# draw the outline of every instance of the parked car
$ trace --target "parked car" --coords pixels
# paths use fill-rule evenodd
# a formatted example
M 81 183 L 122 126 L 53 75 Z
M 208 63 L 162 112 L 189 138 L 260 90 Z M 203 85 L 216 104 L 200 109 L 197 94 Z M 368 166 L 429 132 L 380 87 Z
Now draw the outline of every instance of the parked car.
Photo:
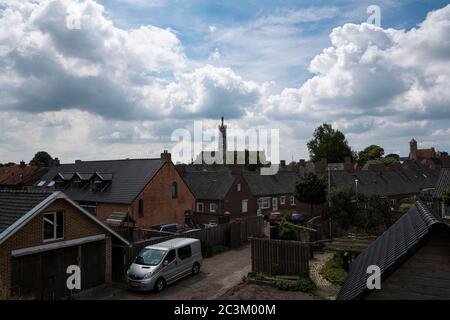
M 185 228 L 182 226 L 178 224 L 161 224 L 157 225 L 154 225 L 149 228 L 152 229 L 156 231 L 161 232 L 174 233 L 172 234 L 179 233 L 184 233 L 191 230 L 190 228 Z
M 280 222 L 281 222 L 282 218 L 282 216 L 280 212 L 271 212 L 269 218 L 270 225 L 271 224 L 276 224 Z
M 304 222 L 305 220 L 305 219 L 304 215 L 298 212 L 293 212 L 289 217 L 289 221 L 294 224 L 299 224 Z
M 133 290 L 144 291 L 154 290 L 160 293 L 169 284 L 174 282 L 190 274 L 198 275 L 203 261 L 202 257 L 200 240 L 188 238 L 176 238 L 161 243 L 145 247 L 138 255 L 128 270 L 126 276 L 128 287 Z

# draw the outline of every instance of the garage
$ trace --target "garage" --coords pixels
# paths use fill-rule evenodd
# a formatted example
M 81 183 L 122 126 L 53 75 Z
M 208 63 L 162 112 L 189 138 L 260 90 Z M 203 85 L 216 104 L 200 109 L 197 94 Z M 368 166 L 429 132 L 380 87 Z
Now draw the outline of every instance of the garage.
M 12 271 L 11 288 L 13 296 L 27 297 L 48 300 L 60 299 L 64 297 L 70 297 L 71 293 L 67 288 L 66 283 L 69 274 L 66 273 L 67 267 L 71 265 L 81 265 L 81 286 L 83 290 L 95 287 L 105 282 L 105 241 L 97 241 L 91 243 L 54 250 L 12 258 Z

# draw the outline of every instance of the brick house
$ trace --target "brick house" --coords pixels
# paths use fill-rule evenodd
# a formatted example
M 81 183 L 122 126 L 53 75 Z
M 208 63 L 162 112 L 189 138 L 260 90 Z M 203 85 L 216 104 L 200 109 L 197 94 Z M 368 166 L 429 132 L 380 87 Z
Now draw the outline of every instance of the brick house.
M 217 223 L 226 222 L 238 218 L 243 218 L 256 215 L 257 211 L 256 202 L 242 174 L 242 166 L 238 165 L 225 166 L 223 165 L 195 165 L 189 166 L 183 165 L 178 167 L 181 174 L 194 195 L 196 201 L 194 217 L 195 223 L 201 224 L 213 221 Z
M 0 190 L 8 189 L 9 190 L 20 190 L 27 189 L 31 187 L 43 176 L 48 172 L 48 168 L 39 166 L 27 165 L 23 161 L 18 165 L 8 167 L 4 167 L 0 168 Z
M 31 297 L 38 299 L 56 299 L 68 296 L 71 292 L 67 289 L 66 282 L 69 275 L 66 273 L 68 265 L 76 265 L 80 267 L 81 275 L 81 291 L 111 281 L 112 271 L 111 259 L 112 243 L 127 244 L 129 243 L 111 230 L 111 229 L 87 212 L 61 192 L 0 191 L 0 298 Z
M 258 172 L 244 172 L 243 176 L 249 187 L 251 192 L 255 199 L 259 211 L 267 217 L 271 212 L 280 212 L 283 214 L 289 214 L 293 212 L 299 212 L 308 217 L 311 213 L 310 205 L 298 201 L 295 196 L 295 186 L 303 174 L 293 171 L 280 169 L 278 173 L 274 175 L 262 175 Z M 314 206 L 314 213 L 319 214 L 320 206 Z
M 148 228 L 152 225 L 167 223 L 177 223 L 184 225 L 190 217 L 196 200 L 171 161 L 171 155 L 165 151 L 160 158 L 152 159 L 136 159 L 93 161 L 77 161 L 71 164 L 62 164 L 53 168 L 34 186 L 38 189 L 49 190 L 61 190 L 100 220 L 104 222 L 115 220 L 117 216 L 122 216 L 125 221 L 133 221 L 135 228 Z

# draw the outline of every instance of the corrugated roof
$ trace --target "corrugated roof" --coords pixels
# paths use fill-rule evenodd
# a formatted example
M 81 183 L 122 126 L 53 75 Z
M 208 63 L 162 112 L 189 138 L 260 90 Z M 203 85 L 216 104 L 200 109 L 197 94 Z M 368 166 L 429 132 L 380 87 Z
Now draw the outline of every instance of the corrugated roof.
M 435 191 L 433 197 L 439 199 L 440 199 L 445 191 L 449 188 L 450 188 L 450 168 L 442 168 L 439 175 L 438 182 L 437 182 Z
M 20 191 L 0 191 L 0 234 L 32 209 L 51 195 L 51 192 L 42 192 Z
M 382 280 L 401 264 L 407 257 L 411 255 L 420 244 L 426 240 L 428 235 L 435 230 L 437 226 L 444 228 L 450 231 L 450 227 L 428 207 L 423 202 L 416 202 L 415 206 L 402 216 L 370 246 L 358 256 L 358 258 L 351 264 L 348 276 L 338 295 L 338 299 L 346 300 L 362 298 L 370 291 L 366 288 L 367 276 L 367 267 L 371 265 L 376 265 L 380 267 Z
M 243 175 L 251 191 L 254 196 L 267 196 L 283 194 L 294 193 L 296 184 L 299 180 L 301 176 L 299 173 L 288 171 L 280 171 L 274 175 L 262 175 L 258 172 L 245 172 Z
M 48 185 L 58 173 L 66 179 L 77 173 L 84 177 L 96 173 L 100 175 L 104 180 L 111 180 L 106 188 L 102 192 L 94 191 L 90 188 L 84 188 L 76 189 L 66 188 L 61 190 L 72 199 L 77 201 L 117 203 L 130 204 L 150 181 L 164 164 L 164 160 L 160 159 L 128 159 L 124 160 L 88 161 L 77 162 L 72 164 L 63 164 L 53 168 L 40 180 L 46 182 L 44 186 L 38 189 L 54 189 Z M 34 185 L 37 189 L 39 182 Z
M 190 190 L 193 192 L 196 199 L 207 200 L 223 200 L 233 184 L 235 180 L 230 171 L 231 170 L 220 170 L 218 171 L 199 171 L 185 172 L 183 177 Z

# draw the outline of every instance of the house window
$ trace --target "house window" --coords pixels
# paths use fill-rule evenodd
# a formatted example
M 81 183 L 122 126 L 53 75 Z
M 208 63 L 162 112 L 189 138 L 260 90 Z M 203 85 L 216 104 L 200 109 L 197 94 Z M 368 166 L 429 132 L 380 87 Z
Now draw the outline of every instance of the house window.
M 48 241 L 62 239 L 64 236 L 64 217 L 63 212 L 55 212 L 51 213 L 45 213 L 43 216 L 44 228 L 43 226 L 44 231 L 43 240 Z
M 204 210 L 204 204 L 200 202 L 198 203 L 197 204 L 197 212 L 203 212 Z
M 215 203 L 210 203 L 210 212 L 216 212 L 217 206 L 217 204 Z
M 182 247 L 178 249 L 178 257 L 182 260 L 186 259 L 190 257 L 191 257 L 192 253 L 191 252 L 191 246 L 189 245 Z
M 247 213 L 248 211 L 248 200 L 246 199 L 247 200 L 242 200 L 242 213 Z
M 184 217 L 185 217 L 184 221 L 186 225 L 190 225 L 191 223 L 191 211 L 189 210 L 185 210 Z
M 239 182 L 237 185 L 237 191 L 240 192 L 241 190 L 241 185 Z
M 143 199 L 139 199 L 138 211 L 139 217 L 143 217 L 144 215 L 144 201 Z
M 261 207 L 259 208 L 263 209 L 266 209 L 270 208 L 270 198 L 262 198 L 260 204 L 261 202 Z
M 295 206 L 296 205 L 295 201 L 295 197 L 294 196 L 290 196 L 290 204 L 291 206 Z
M 171 188 L 172 199 L 173 198 L 177 198 L 178 192 L 177 187 L 177 183 L 175 182 L 173 182 Z
M 281 205 L 285 205 L 286 201 L 286 196 L 281 196 L 280 199 L 280 203 Z

